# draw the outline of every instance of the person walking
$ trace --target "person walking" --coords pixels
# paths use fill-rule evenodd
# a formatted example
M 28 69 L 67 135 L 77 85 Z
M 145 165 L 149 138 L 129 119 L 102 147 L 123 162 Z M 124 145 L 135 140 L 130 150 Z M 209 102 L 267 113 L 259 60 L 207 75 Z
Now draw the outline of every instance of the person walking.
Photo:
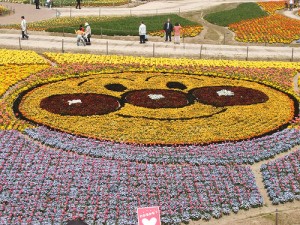
M 142 22 L 144 21 L 142 21 L 139 27 L 139 32 L 140 40 L 140 44 L 145 43 L 146 29 L 146 25 Z
M 173 29 L 174 31 L 174 43 L 176 44 L 180 44 L 180 38 L 181 28 L 182 28 L 179 23 L 175 23 L 175 25 Z
M 36 9 L 40 9 L 39 4 L 40 6 L 40 0 L 35 0 L 35 3 Z
M 75 0 L 77 1 L 76 8 L 77 10 L 78 8 L 81 9 L 81 0 Z
M 171 24 L 169 17 L 166 23 L 165 21 L 165 23 L 163 29 L 165 32 L 165 41 L 168 41 L 168 39 L 171 43 L 171 34 L 173 30 L 173 27 L 172 22 Z
M 294 0 L 289 0 L 289 9 L 290 11 L 293 10 L 294 4 Z
M 21 25 L 22 37 L 23 41 L 25 39 L 29 39 L 29 36 L 27 34 L 27 23 L 24 16 L 21 16 Z

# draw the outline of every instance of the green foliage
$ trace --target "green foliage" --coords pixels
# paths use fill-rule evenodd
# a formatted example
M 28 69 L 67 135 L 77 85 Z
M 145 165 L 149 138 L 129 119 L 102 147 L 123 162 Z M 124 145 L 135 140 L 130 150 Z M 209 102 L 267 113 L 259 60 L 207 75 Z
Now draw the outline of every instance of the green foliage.
M 225 11 L 218 12 L 209 14 L 204 17 L 204 19 L 213 24 L 215 24 L 221 26 L 227 26 L 230 24 L 242 21 L 243 20 L 251 19 L 261 17 L 268 16 L 267 12 L 263 11 L 256 3 L 243 3 L 239 5 L 238 4 L 237 8 Z
M 141 21 L 143 21 L 147 28 L 147 32 L 162 30 L 164 22 L 169 18 L 174 25 L 177 22 L 184 26 L 193 25 L 197 25 L 197 23 L 190 21 L 179 16 L 174 14 L 170 15 L 165 15 L 151 16 L 139 17 L 133 16 L 112 18 L 107 20 L 102 20 L 100 16 L 99 21 L 94 20 L 92 21 L 88 21 L 92 29 L 92 33 L 98 35 L 103 35 L 114 36 L 112 35 L 125 36 L 129 35 L 132 36 L 138 36 L 138 29 Z M 52 24 L 51 28 L 46 29 L 46 31 L 51 32 L 55 32 L 74 33 L 74 29 L 78 29 L 80 24 L 76 23 L 72 23 L 74 24 L 68 26 L 62 27 L 63 26 L 58 27 Z M 84 24 L 85 20 L 81 23 Z

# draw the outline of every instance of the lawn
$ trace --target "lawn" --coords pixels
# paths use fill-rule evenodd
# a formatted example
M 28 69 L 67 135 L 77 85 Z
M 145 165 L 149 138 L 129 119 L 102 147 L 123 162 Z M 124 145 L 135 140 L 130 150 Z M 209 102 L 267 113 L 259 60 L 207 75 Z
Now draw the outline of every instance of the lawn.
M 213 13 L 209 14 L 204 17 L 204 19 L 213 24 L 215 24 L 221 26 L 227 26 L 230 24 L 239 22 L 244 20 L 256 18 L 263 17 L 268 15 L 268 13 L 263 10 L 255 3 L 243 3 L 239 5 L 238 4 L 237 8 L 229 10 Z
M 102 20 L 101 17 L 98 21 L 97 19 L 90 22 L 88 21 L 92 29 L 93 34 L 100 35 L 106 35 L 113 36 L 113 35 L 128 36 L 126 35 L 134 36 L 138 35 L 138 28 L 142 20 L 147 26 L 147 32 L 150 32 L 162 30 L 164 23 L 169 17 L 173 23 L 179 22 L 182 26 L 186 26 L 197 25 L 197 23 L 186 19 L 179 16 L 175 14 L 171 14 L 169 15 L 148 16 L 142 17 L 131 16 L 125 17 L 111 18 L 106 20 Z M 71 23 L 66 26 L 58 26 L 53 24 L 52 28 L 46 28 L 46 31 L 51 32 L 57 32 L 74 33 L 74 29 L 77 29 L 79 26 L 78 21 L 74 22 L 75 23 Z M 85 20 L 83 17 L 82 24 L 84 24 Z

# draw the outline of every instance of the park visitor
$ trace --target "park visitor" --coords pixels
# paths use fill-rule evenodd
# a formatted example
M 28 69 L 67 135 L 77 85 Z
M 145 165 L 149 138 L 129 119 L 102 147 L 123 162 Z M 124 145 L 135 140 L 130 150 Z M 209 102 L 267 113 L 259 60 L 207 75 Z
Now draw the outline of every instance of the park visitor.
M 85 47 L 86 44 L 83 37 L 85 33 L 84 32 L 81 28 L 81 27 L 77 30 L 75 30 L 75 34 L 77 35 L 77 46 L 81 45 L 79 44 L 82 43 Z
M 24 16 L 21 16 L 21 27 L 22 35 L 22 39 L 28 39 L 29 37 L 27 34 L 27 23 Z
M 168 41 L 168 39 L 171 43 L 171 34 L 173 30 L 173 26 L 172 23 L 171 24 L 169 17 L 168 19 L 165 23 L 163 27 L 163 29 L 165 32 L 165 41 Z
M 176 44 L 180 44 L 180 38 L 181 28 L 182 28 L 180 24 L 179 23 L 175 23 L 175 25 L 173 29 L 174 31 L 174 43 Z
M 142 22 L 144 21 L 142 21 L 139 27 L 139 32 L 140 40 L 140 44 L 141 44 L 145 43 L 146 29 L 146 25 Z
M 90 40 L 91 36 L 91 27 L 90 26 L 86 21 L 85 26 L 85 35 L 84 36 L 86 40 L 86 44 L 89 45 L 91 44 Z

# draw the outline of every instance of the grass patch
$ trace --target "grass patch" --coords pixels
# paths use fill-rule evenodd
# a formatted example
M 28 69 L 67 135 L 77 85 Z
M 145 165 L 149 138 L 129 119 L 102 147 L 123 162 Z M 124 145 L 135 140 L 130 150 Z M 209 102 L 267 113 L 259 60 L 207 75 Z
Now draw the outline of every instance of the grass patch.
M 264 11 L 255 3 L 243 3 L 239 5 L 234 9 L 223 11 L 212 13 L 205 16 L 204 15 L 204 19 L 213 24 L 226 27 L 230 24 L 239 22 L 243 20 L 251 19 L 266 16 L 268 15 L 268 13 Z
M 147 29 L 147 33 L 155 31 L 162 30 L 164 22 L 169 18 L 174 25 L 177 21 L 183 26 L 198 25 L 198 23 L 190 21 L 175 14 L 171 14 L 169 15 L 162 15 L 152 16 L 138 17 L 134 16 L 111 18 L 112 19 L 102 20 L 100 17 L 99 20 L 88 21 L 92 29 L 92 34 L 99 35 L 106 35 L 111 36 L 115 35 L 120 36 L 128 36 L 126 35 L 134 36 L 138 36 L 138 29 L 141 21 L 145 22 Z M 55 32 L 74 33 L 74 29 L 78 29 L 80 24 L 78 24 L 78 19 L 74 23 L 67 26 L 60 26 L 58 27 L 54 24 L 50 27 L 45 30 L 51 32 Z M 84 24 L 85 20 L 84 17 L 81 24 Z

